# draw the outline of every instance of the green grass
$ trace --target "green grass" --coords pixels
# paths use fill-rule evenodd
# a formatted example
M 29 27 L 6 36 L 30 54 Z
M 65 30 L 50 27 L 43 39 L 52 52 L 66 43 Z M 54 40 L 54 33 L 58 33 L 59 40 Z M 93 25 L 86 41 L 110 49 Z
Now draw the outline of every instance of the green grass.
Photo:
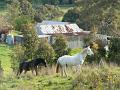
M 61 10 L 63 13 L 60 17 L 55 18 L 52 20 L 58 21 L 62 21 L 63 18 L 65 14 L 65 12 L 66 14 L 69 9 L 73 8 L 73 6 L 59 6 Z
M 42 68 L 39 72 L 39 76 L 32 75 L 31 71 L 26 74 L 23 74 L 19 77 L 15 77 L 17 76 L 13 73 L 11 68 L 10 67 L 10 61 L 11 47 L 8 46 L 4 44 L 0 44 L 0 59 L 2 62 L 2 67 L 4 70 L 4 75 L 1 79 L 0 77 L 0 90 L 71 90 L 69 89 L 74 90 L 120 90 L 120 67 L 117 66 L 112 64 L 108 65 L 108 64 L 104 62 L 100 66 L 96 64 L 90 65 L 82 65 L 80 72 L 76 73 L 75 73 L 74 69 L 70 68 L 67 68 L 68 77 L 64 77 L 60 76 L 60 73 L 58 74 L 55 73 L 55 66 L 47 68 Z M 75 54 L 81 51 L 83 49 L 75 49 L 71 51 L 71 55 Z
M 9 75 L 12 70 L 10 67 L 11 67 L 10 61 L 11 57 L 10 59 L 11 50 L 10 47 L 4 44 L 0 44 L 0 58 L 2 66 L 3 70 L 4 68 L 4 73 L 5 75 Z
M 75 6 L 59 6 L 61 10 L 65 13 L 70 9 L 74 7 Z
M 25 90 L 69 90 L 72 86 L 72 78 L 68 77 L 67 78 L 63 77 L 51 76 L 47 76 L 43 75 L 45 76 L 37 76 L 33 77 L 32 75 L 32 77 L 28 76 L 24 76 L 20 78 L 19 79 L 11 76 L 12 77 L 5 78 L 0 81 L 4 82 L 0 85 L 3 85 L 1 86 L 1 90 L 3 89 L 4 90 L 9 90 L 7 89 L 12 90 L 22 90 L 20 89 Z

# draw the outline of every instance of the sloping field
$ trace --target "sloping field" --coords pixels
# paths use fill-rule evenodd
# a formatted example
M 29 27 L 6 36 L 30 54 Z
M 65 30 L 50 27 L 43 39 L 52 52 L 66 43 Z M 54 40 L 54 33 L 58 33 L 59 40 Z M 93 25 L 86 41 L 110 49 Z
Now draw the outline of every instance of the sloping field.
M 11 55 L 10 57 L 11 53 L 11 48 L 8 46 L 4 44 L 0 44 L 0 58 L 3 70 L 4 70 L 4 75 L 9 75 L 10 73 L 11 71 L 12 73 L 12 69 L 10 68 L 11 66 L 10 61 L 11 57 L 10 59 Z

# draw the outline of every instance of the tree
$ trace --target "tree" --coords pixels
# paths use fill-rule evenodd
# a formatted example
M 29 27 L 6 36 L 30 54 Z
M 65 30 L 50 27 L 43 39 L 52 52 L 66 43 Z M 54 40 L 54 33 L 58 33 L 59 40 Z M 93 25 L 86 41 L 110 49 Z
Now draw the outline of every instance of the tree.
M 21 14 L 20 7 L 20 2 L 17 0 L 12 0 L 10 4 L 8 4 L 8 20 L 14 27 L 15 23 L 15 19 Z
M 48 5 L 43 5 L 41 6 L 36 8 L 35 21 L 40 22 L 45 19 L 46 20 L 51 20 L 62 15 L 62 12 L 58 6 Z
M 110 49 L 108 57 L 109 58 L 109 62 L 113 62 L 119 65 L 120 65 L 120 38 L 111 38 L 110 41 L 111 41 L 110 45 Z
M 27 59 L 33 59 L 35 57 L 35 53 L 38 48 L 39 43 L 39 39 L 37 34 L 35 30 L 34 29 L 33 23 L 32 25 L 31 23 L 29 24 L 24 25 L 22 35 L 23 33 L 23 43 L 24 41 L 23 45 L 25 48 L 25 54 Z
M 101 1 L 97 0 L 76 0 L 76 6 L 75 8 L 71 10 L 72 13 L 69 13 L 71 11 L 67 11 L 69 12 L 65 14 L 65 15 L 63 19 L 63 21 L 65 21 L 76 22 L 79 26 L 85 30 L 90 30 L 90 28 L 94 26 L 94 25 L 98 27 L 99 31 L 97 32 L 104 34 L 114 34 L 110 32 L 116 30 L 116 24 L 118 25 L 117 28 L 119 31 L 119 24 L 118 24 L 120 20 L 119 15 L 120 11 L 120 7 L 119 3 L 120 4 L 119 0 L 99 0 Z M 68 18 L 71 18 L 71 16 L 74 18 L 70 19 Z M 77 10 L 77 14 L 76 12 Z M 77 15 L 77 19 L 76 17 Z
M 55 53 L 53 48 L 48 42 L 46 39 L 42 39 L 41 38 L 40 43 L 36 52 L 36 57 L 40 58 L 38 57 L 45 59 L 46 60 L 48 64 L 53 65 L 51 64 L 55 63 Z
M 32 18 L 34 18 L 34 14 L 35 12 L 33 8 L 32 9 L 32 4 L 27 0 L 19 0 L 20 4 L 20 6 L 21 14 L 26 15 Z
M 16 17 L 14 23 L 15 21 L 14 27 L 16 31 L 18 31 L 23 32 L 24 28 L 24 25 L 28 24 L 33 22 L 33 21 L 29 16 L 25 15 L 21 15 L 21 16 Z
M 64 54 L 67 49 L 67 42 L 66 38 L 62 35 L 56 35 L 55 44 L 54 42 L 53 47 L 54 49 L 56 54 L 56 58 L 60 57 L 60 56 L 64 55 Z
M 11 24 L 14 28 L 16 31 L 20 31 L 20 33 L 23 29 L 24 24 L 26 24 L 27 22 L 27 24 L 32 22 L 33 24 L 34 18 L 33 20 L 34 16 L 34 11 L 31 4 L 26 0 L 10 0 L 10 3 L 8 5 L 8 22 L 11 23 Z
M 77 19 L 79 19 L 79 15 L 80 9 L 78 8 L 74 8 L 69 10 L 68 11 L 64 16 L 62 21 L 64 21 L 67 22 L 65 21 L 70 22 L 76 22 Z

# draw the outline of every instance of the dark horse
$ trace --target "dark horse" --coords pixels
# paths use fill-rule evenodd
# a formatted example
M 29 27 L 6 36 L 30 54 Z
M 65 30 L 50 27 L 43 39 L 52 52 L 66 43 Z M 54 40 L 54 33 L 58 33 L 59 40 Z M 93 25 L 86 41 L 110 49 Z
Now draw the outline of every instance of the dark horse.
M 41 58 L 36 58 L 38 59 L 34 59 L 30 61 L 23 61 L 23 62 L 19 64 L 19 68 L 17 73 L 17 77 L 19 75 L 24 71 L 25 74 L 26 72 L 31 70 L 33 74 L 34 69 L 35 71 L 37 76 L 38 74 L 37 69 L 39 65 L 43 66 L 42 65 L 46 67 L 47 67 L 45 60 Z

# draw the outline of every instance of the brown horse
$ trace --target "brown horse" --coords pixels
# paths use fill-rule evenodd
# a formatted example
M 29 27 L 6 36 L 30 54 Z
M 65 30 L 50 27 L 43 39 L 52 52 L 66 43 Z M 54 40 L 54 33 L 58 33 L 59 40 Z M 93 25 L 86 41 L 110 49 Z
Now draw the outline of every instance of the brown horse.
M 45 60 L 41 58 L 36 58 L 38 59 L 34 59 L 30 61 L 23 61 L 23 62 L 19 64 L 19 68 L 17 73 L 17 77 L 19 75 L 24 71 L 25 74 L 26 72 L 31 70 L 33 74 L 34 69 L 36 73 L 37 76 L 38 74 L 38 73 L 37 69 L 39 65 L 43 65 L 43 66 L 47 67 Z

